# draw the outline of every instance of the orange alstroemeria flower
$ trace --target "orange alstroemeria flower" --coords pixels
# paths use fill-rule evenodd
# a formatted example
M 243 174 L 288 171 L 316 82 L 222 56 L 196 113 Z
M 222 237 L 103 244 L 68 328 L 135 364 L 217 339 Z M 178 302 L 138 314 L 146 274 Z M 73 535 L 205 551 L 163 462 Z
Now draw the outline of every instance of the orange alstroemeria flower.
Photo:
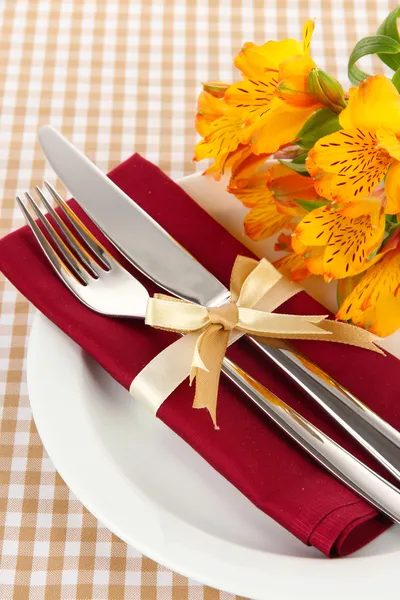
M 267 186 L 267 173 L 262 173 L 255 175 L 248 180 L 246 187 L 240 188 L 228 187 L 229 191 L 235 195 L 245 206 L 251 208 L 245 217 L 244 222 L 245 233 L 251 239 L 255 241 L 267 238 L 271 236 L 285 228 L 289 228 L 292 220 L 291 215 L 282 214 L 278 211 L 274 196 Z
M 324 276 L 325 280 L 340 279 L 358 274 L 373 264 L 369 259 L 372 253 L 378 249 L 383 240 L 385 225 L 385 218 L 382 212 L 380 200 L 374 198 L 365 200 L 361 203 L 350 203 L 341 207 L 329 205 L 311 211 L 298 225 L 295 230 L 292 244 L 295 251 L 303 257 L 308 268 L 313 274 Z
M 273 154 L 283 145 L 292 142 L 301 128 L 309 117 L 320 106 L 308 91 L 308 76 L 315 64 L 309 55 L 310 42 L 314 26 L 313 21 L 307 21 L 303 30 L 303 46 L 295 40 L 284 40 L 280 42 L 268 42 L 262 46 L 246 43 L 235 61 L 235 65 L 241 69 L 246 79 L 228 88 L 225 94 L 226 103 L 242 111 L 245 124 L 243 141 L 251 144 L 254 154 Z
M 341 306 L 336 316 L 340 320 L 351 320 L 354 324 L 367 329 L 378 336 L 388 336 L 400 328 L 400 242 L 398 235 L 397 240 L 390 243 L 384 248 L 381 260 L 377 255 L 375 264 L 369 268 L 360 281 Z M 389 244 L 393 249 L 388 249 Z
M 400 95 L 391 81 L 381 74 L 364 80 L 358 87 L 350 90 L 350 98 L 347 106 L 340 114 L 339 121 L 343 129 L 320 139 L 310 151 L 307 163 L 310 174 L 314 177 L 316 189 L 320 195 L 330 200 L 344 203 L 368 196 L 385 177 L 385 190 L 387 201 L 385 212 L 389 214 L 396 214 L 400 212 Z
M 218 179 L 225 168 L 238 164 L 248 156 L 250 152 L 245 145 L 241 143 L 240 130 L 242 126 L 240 117 L 232 114 L 232 109 L 225 103 L 223 98 L 227 85 L 220 82 L 203 83 L 203 91 L 199 94 L 195 125 L 197 131 L 204 139 L 196 145 L 194 160 L 202 160 L 208 158 L 216 159 L 205 172 L 212 174 Z
M 249 159 L 248 147 L 254 155 L 267 157 L 288 143 L 292 143 L 300 129 L 319 105 L 308 91 L 308 74 L 315 65 L 309 55 L 310 40 L 314 26 L 313 21 L 307 21 L 303 31 L 303 44 L 291 39 L 278 42 L 271 41 L 260 47 L 249 43 L 245 44 L 235 62 L 236 66 L 241 69 L 245 79 L 228 87 L 220 82 L 212 82 L 203 86 L 203 91 L 200 96 L 196 124 L 197 130 L 203 138 L 196 146 L 194 160 L 199 161 L 207 158 L 215 160 L 207 172 L 213 172 L 217 179 L 232 160 L 239 167 L 240 159 Z M 264 160 L 247 161 L 247 176 Z
M 294 230 L 295 224 L 294 220 L 299 220 L 306 214 L 306 210 L 299 205 L 295 198 L 309 199 L 316 196 L 310 178 L 299 175 L 284 165 L 274 165 L 265 173 L 259 173 L 248 179 L 245 186 L 238 186 L 233 182 L 227 189 L 236 196 L 243 204 L 251 209 L 244 219 L 245 233 L 254 241 L 268 238 L 284 229 Z

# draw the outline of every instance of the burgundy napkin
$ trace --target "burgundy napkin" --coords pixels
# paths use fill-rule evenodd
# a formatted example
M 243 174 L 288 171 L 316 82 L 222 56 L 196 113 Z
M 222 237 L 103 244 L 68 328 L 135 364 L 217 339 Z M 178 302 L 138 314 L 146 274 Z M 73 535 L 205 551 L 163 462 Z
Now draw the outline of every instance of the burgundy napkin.
M 316 547 L 328 556 L 346 555 L 365 545 L 389 526 L 389 522 L 321 467 L 253 406 L 230 382 L 222 378 L 219 395 L 218 413 L 219 431 L 215 431 L 207 411 L 191 409 L 193 391 L 185 381 L 159 409 L 157 416 L 178 434 L 258 507 L 305 543 Z M 13 284 L 45 315 L 84 349 L 127 389 L 135 376 L 156 354 L 175 339 L 175 335 L 147 327 L 140 321 L 109 318 L 90 311 L 73 296 L 55 275 L 28 228 L 24 227 L 0 240 L 0 267 Z M 184 192 L 155 166 L 135 154 L 109 174 L 111 179 L 138 203 L 207 268 L 226 285 L 237 254 L 252 256 L 250 252 L 221 227 Z M 301 341 L 297 344 L 312 359 L 394 426 L 400 429 L 400 362 L 392 356 L 383 357 L 374 353 L 339 344 Z M 375 468 L 376 464 L 306 396 L 290 382 L 243 338 L 228 349 L 228 355 L 285 401 L 355 454 Z M 326 314 L 326 309 L 302 292 L 284 304 L 282 312 L 310 314 Z M 154 285 L 135 272 L 152 295 L 157 290 Z M 87 218 L 78 211 L 88 225 Z

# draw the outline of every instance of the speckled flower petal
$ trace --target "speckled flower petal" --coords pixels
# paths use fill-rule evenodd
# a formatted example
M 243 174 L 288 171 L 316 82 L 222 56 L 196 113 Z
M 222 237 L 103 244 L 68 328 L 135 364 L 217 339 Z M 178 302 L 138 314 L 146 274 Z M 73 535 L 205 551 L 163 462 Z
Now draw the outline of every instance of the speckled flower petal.
M 390 335 L 400 328 L 400 253 L 398 249 L 387 253 L 383 258 L 369 269 L 355 288 L 345 300 L 337 313 L 337 318 L 345 321 L 350 320 L 358 326 L 369 329 L 373 333 L 382 336 Z
M 386 149 L 379 147 L 379 142 L 377 136 L 369 131 L 358 129 L 337 131 L 320 139 L 309 153 L 309 158 L 312 164 L 323 172 L 334 176 L 329 178 L 329 191 L 326 197 L 343 201 L 352 201 L 358 196 L 366 196 L 382 181 L 392 160 Z M 319 187 L 318 180 L 316 180 L 316 191 L 323 192 Z M 327 181 L 322 183 L 327 187 Z
M 385 182 L 385 191 L 387 199 L 387 204 L 385 210 L 386 214 L 396 214 L 400 213 L 400 162 L 396 161 L 390 166 Z
M 371 252 L 377 249 L 383 240 L 385 221 L 384 215 L 376 217 L 366 214 L 352 218 L 345 215 L 339 210 L 332 210 L 330 206 L 325 206 L 311 212 L 300 222 L 295 231 L 295 236 L 306 249 L 303 256 L 312 248 L 316 246 L 324 247 L 323 268 L 323 273 L 326 279 L 338 279 L 357 274 L 368 267 L 368 259 Z M 311 271 L 312 266 L 308 265 Z
M 238 187 L 233 182 L 228 186 L 228 191 L 233 194 L 242 202 L 244 206 L 251 208 L 255 207 L 260 202 L 267 200 L 271 201 L 271 193 L 267 186 L 267 174 L 265 173 L 255 175 L 248 180 L 247 181 L 247 185 Z
M 272 192 L 266 188 L 266 196 L 257 202 L 245 217 L 244 221 L 245 233 L 252 240 L 256 241 L 268 238 L 284 228 L 289 228 L 292 217 L 280 214 L 277 209 L 275 201 Z

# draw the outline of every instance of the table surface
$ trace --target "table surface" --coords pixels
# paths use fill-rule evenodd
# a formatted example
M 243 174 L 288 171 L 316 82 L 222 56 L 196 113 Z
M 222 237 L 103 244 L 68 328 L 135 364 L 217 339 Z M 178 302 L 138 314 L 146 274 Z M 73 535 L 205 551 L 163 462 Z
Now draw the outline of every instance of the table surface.
M 378 25 L 397 4 L 396 0 L 96 0 L 4 0 L 0 4 L 0 172 L 1 236 L 24 224 L 15 204 L 15 195 L 31 189 L 46 178 L 55 183 L 54 176 L 46 166 L 35 136 L 40 125 L 51 122 L 106 171 L 137 150 L 175 179 L 202 169 L 191 161 L 196 137 L 193 121 L 200 82 L 215 79 L 231 81 L 237 78 L 232 59 L 245 40 L 263 44 L 265 40 L 299 36 L 305 19 L 316 18 L 316 27 L 311 50 L 317 64 L 346 83 L 346 61 L 357 39 L 375 32 Z M 58 599 L 231 600 L 235 596 L 200 585 L 153 562 L 106 530 L 77 500 L 59 476 L 42 445 L 31 416 L 26 379 L 26 348 L 35 310 L 3 277 L 0 281 L 0 391 L 1 401 L 0 444 L 0 543 L 0 599 Z M 376 58 L 365 62 L 366 69 L 382 70 Z

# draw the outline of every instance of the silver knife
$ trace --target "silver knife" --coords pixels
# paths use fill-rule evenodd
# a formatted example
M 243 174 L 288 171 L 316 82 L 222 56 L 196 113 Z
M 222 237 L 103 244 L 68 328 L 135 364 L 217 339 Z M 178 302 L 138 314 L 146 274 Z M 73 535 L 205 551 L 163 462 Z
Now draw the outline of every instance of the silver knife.
M 211 274 L 173 239 L 166 231 L 55 129 L 45 125 L 39 132 L 39 140 L 47 159 L 56 173 L 83 209 L 98 226 L 106 236 L 133 265 L 160 286 L 173 295 L 208 306 L 217 306 L 229 301 L 229 291 Z M 289 345 L 287 349 L 279 349 L 271 347 L 256 338 L 251 338 L 258 348 L 315 400 L 394 476 L 400 481 L 400 433 L 315 365 Z

